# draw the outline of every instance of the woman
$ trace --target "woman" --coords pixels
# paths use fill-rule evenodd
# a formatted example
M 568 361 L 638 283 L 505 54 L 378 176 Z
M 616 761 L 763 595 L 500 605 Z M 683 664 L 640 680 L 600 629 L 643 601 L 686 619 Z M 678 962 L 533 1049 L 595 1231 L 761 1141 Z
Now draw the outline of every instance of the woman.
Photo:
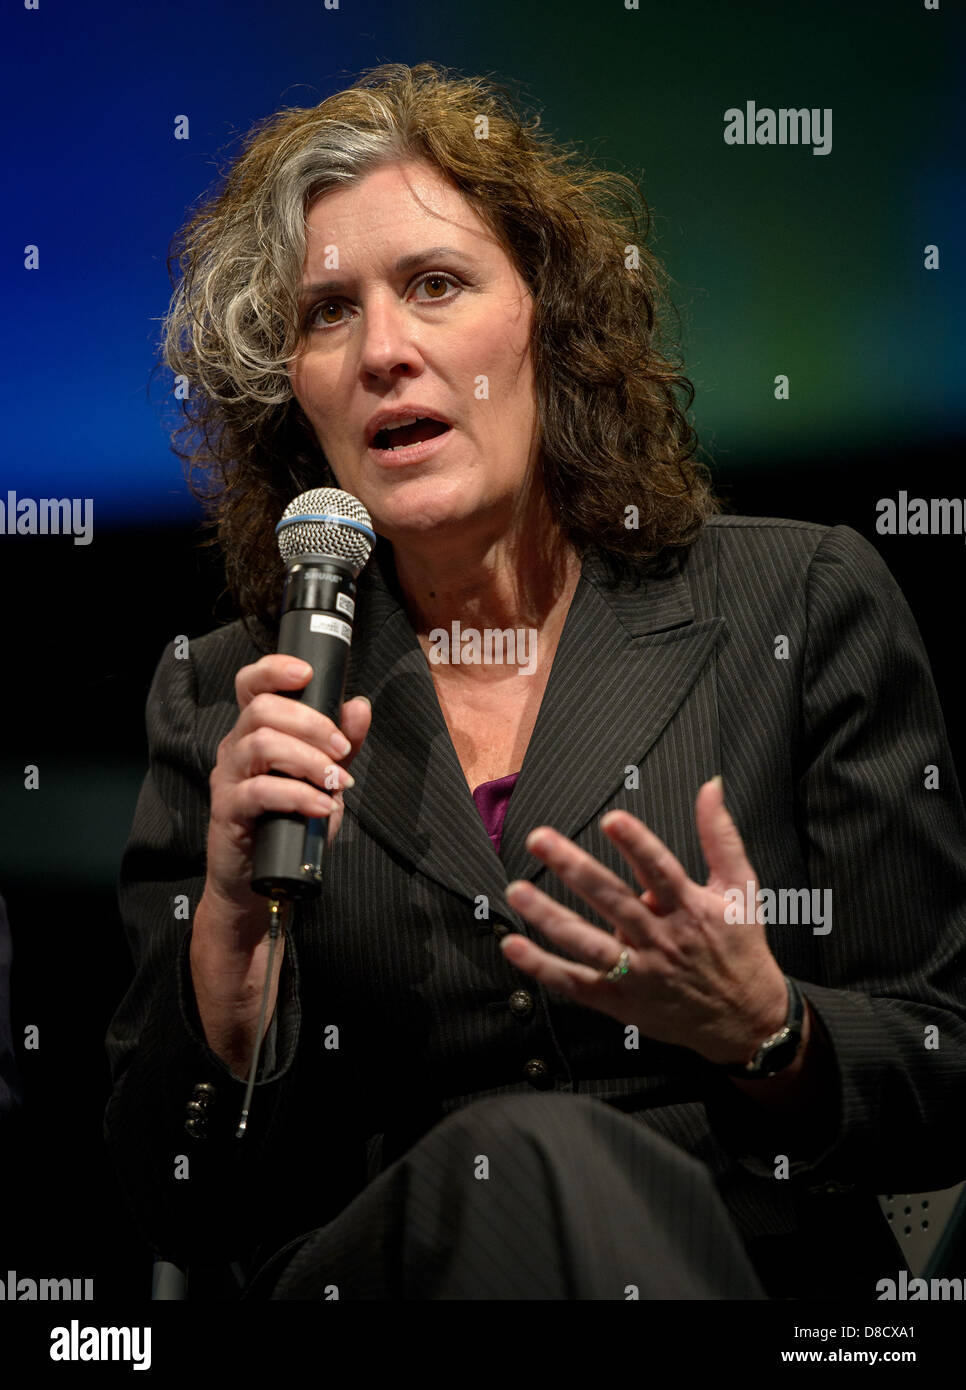
M 281 113 L 255 131 L 217 199 L 187 225 L 167 336 L 167 363 L 189 381 L 187 461 L 203 471 L 241 620 L 163 656 L 147 703 L 151 762 L 122 869 L 120 899 L 138 970 L 108 1038 L 116 1086 L 106 1124 L 122 1183 L 157 1248 L 195 1270 L 232 1261 L 252 1297 L 868 1297 L 899 1261 L 874 1194 L 948 1186 L 965 1176 L 952 1139 L 964 1059 L 964 814 L 928 663 L 908 607 L 875 551 L 849 528 L 720 516 L 676 393 L 691 388 L 660 350 L 660 268 L 608 200 L 625 203 L 625 181 L 588 171 L 523 124 L 488 84 L 390 64 L 311 110 Z M 380 540 L 361 582 L 341 727 L 289 699 L 309 676 L 274 650 L 282 575 L 272 528 L 290 498 L 320 484 L 339 486 L 365 503 Z M 322 898 L 296 911 L 270 992 L 270 1019 L 247 1138 L 234 1139 L 267 967 L 267 903 L 249 890 L 253 824 L 267 810 L 331 817 Z M 463 635 L 514 631 L 534 660 L 514 666 L 463 659 Z M 922 790 L 925 766 L 939 766 L 938 789 Z

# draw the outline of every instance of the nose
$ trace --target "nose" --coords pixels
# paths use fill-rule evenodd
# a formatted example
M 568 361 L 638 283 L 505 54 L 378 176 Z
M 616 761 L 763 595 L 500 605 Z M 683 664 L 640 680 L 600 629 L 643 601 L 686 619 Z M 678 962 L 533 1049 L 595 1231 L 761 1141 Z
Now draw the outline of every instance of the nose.
M 422 365 L 422 357 L 416 340 L 418 327 L 411 312 L 392 292 L 371 295 L 362 319 L 360 358 L 360 370 L 373 376 L 385 377 L 401 369 L 407 372 L 417 371 Z

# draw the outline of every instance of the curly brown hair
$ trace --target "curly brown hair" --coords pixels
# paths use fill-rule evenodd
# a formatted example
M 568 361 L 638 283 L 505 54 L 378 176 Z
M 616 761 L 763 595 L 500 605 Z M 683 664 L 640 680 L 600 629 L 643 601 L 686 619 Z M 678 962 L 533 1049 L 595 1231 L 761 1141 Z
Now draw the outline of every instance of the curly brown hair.
M 185 420 L 171 435 L 193 494 L 204 503 L 211 544 L 222 547 L 228 588 L 247 625 L 255 618 L 270 632 L 277 620 L 283 573 L 273 527 L 291 497 L 313 486 L 339 486 L 291 387 L 287 366 L 298 356 L 302 335 L 298 301 L 306 243 L 305 216 L 314 199 L 390 163 L 415 158 L 431 165 L 454 185 L 498 239 L 531 292 L 534 303 L 531 349 L 541 428 L 543 485 L 562 532 L 579 553 L 596 545 L 614 576 L 657 568 L 693 542 L 707 517 L 721 510 L 687 416 L 695 391 L 662 344 L 667 275 L 647 246 L 652 216 L 635 183 L 624 175 L 597 169 L 575 151 L 539 132 L 540 116 L 521 116 L 505 88 L 486 78 L 467 78 L 434 63 L 375 66 L 315 107 L 282 110 L 254 125 L 217 192 L 177 232 L 167 264 L 174 291 L 164 324 L 163 359 L 189 389 L 180 401 Z M 637 508 L 636 527 L 626 524 L 631 506 Z M 172 266 L 176 257 L 182 278 L 176 286 Z

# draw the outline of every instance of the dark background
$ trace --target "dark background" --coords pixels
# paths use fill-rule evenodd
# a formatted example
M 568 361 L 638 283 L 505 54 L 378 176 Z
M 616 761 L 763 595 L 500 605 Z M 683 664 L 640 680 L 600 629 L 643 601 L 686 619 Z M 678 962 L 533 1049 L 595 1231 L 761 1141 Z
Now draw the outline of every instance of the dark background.
M 303 0 L 269 12 L 251 4 L 204 0 L 192 7 L 190 43 L 167 7 L 150 2 L 129 13 L 76 12 L 46 1 L 38 12 L 8 11 L 1 22 L 10 64 L 4 100 L 15 208 L 8 220 L 4 299 L 9 317 L 0 495 L 94 498 L 94 541 L 0 535 L 0 580 L 6 630 L 0 782 L 0 882 L 14 935 L 13 1038 L 38 1025 L 40 1050 L 18 1053 L 25 1106 L 0 1135 L 6 1182 L 0 1265 L 34 1277 L 93 1277 L 98 1298 L 149 1292 L 150 1259 L 121 1209 L 100 1143 L 109 1086 L 102 1039 L 131 973 L 113 885 L 146 761 L 143 702 L 162 648 L 175 634 L 200 635 L 230 617 L 216 556 L 198 549 L 199 515 L 166 444 L 169 375 L 151 373 L 169 289 L 163 260 L 177 224 L 215 178 L 221 150 L 257 118 L 285 105 L 312 105 L 375 62 L 432 60 L 522 84 L 550 132 L 640 180 L 655 214 L 654 248 L 672 273 L 686 371 L 698 388 L 692 418 L 730 511 L 851 525 L 876 545 L 907 595 L 930 655 L 962 784 L 966 761 L 961 685 L 964 537 L 876 535 L 876 500 L 895 496 L 964 497 L 962 190 L 956 135 L 962 128 L 963 21 L 950 4 L 933 14 L 914 3 L 696 3 L 651 8 L 501 0 L 480 14 L 465 5 L 357 5 L 330 12 Z M 806 148 L 729 148 L 722 143 L 723 110 L 754 98 L 760 106 L 833 108 L 833 152 L 820 158 Z M 941 270 L 923 270 L 923 246 L 940 245 Z M 41 270 L 25 272 L 22 247 L 40 246 Z M 774 376 L 789 373 L 791 400 L 774 401 Z M 172 122 L 189 114 L 192 139 L 175 142 Z M 40 790 L 23 790 L 25 765 L 39 765 Z

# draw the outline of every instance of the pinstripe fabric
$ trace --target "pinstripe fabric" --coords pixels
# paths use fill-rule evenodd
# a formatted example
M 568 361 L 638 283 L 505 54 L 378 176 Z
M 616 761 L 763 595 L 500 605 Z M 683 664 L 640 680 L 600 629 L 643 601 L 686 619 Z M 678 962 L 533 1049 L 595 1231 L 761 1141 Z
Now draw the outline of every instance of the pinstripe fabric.
M 275 1286 L 273 1267 L 263 1272 L 249 1296 L 321 1300 L 337 1289 L 340 1299 L 710 1299 L 759 1299 L 765 1297 L 706 1168 L 673 1144 L 594 1098 L 549 1093 L 492 1097 L 458 1109 L 376 1179 L 334 1220 L 281 1261 L 285 1274 Z
M 439 708 L 428 667 L 398 599 L 383 548 L 361 577 L 347 692 L 370 697 L 374 715 L 319 901 L 298 911 L 286 953 L 272 1058 L 259 1083 L 248 1140 L 231 1141 L 243 1087 L 204 1046 L 186 972 L 187 923 L 174 915 L 177 894 L 196 905 L 203 887 L 208 775 L 235 717 L 234 672 L 259 655 L 238 623 L 191 642 L 190 660 L 163 654 L 146 707 L 151 760 L 122 867 L 118 897 L 138 970 L 107 1037 L 115 1087 L 105 1123 L 121 1179 L 148 1235 L 175 1259 L 267 1248 L 328 1221 L 441 1118 L 479 1098 L 534 1091 L 523 1067 L 538 1058 L 554 1091 L 600 1097 L 706 1163 L 740 1233 L 778 1293 L 820 1275 L 830 1225 L 851 1233 L 834 1260 L 844 1276 L 896 1268 L 874 1194 L 945 1187 L 966 1177 L 959 1126 L 966 1074 L 966 820 L 927 659 L 909 609 L 875 549 L 850 529 L 763 518 L 717 517 L 668 578 L 609 589 L 599 556 L 587 555 L 496 854 L 469 792 Z M 784 1140 L 765 1115 L 689 1051 L 642 1039 L 633 1050 L 618 1022 L 548 994 L 501 957 L 494 926 L 535 934 L 502 898 L 508 880 L 527 877 L 598 925 L 607 926 L 524 849 L 526 833 L 548 822 L 633 884 L 633 874 L 596 824 L 604 810 L 622 806 L 647 821 L 698 881 L 707 875 L 692 817 L 697 787 L 717 772 L 763 887 L 832 889 L 833 927 L 825 936 L 802 924 L 769 926 L 769 944 L 785 971 L 799 980 L 835 1051 L 839 1088 L 829 1102 L 838 1124 L 832 1142 L 793 1154 L 790 1180 L 772 1176 Z M 219 1087 L 207 1140 L 193 1144 L 181 1127 L 193 1084 L 204 1079 Z M 522 987 L 535 1002 L 524 1018 L 510 1012 L 508 997 Z M 179 1153 L 190 1156 L 191 1180 L 172 1177 Z M 923 788 L 927 765 L 939 767 L 938 789 Z M 937 1026 L 939 1047 L 925 1047 L 927 1026 Z

